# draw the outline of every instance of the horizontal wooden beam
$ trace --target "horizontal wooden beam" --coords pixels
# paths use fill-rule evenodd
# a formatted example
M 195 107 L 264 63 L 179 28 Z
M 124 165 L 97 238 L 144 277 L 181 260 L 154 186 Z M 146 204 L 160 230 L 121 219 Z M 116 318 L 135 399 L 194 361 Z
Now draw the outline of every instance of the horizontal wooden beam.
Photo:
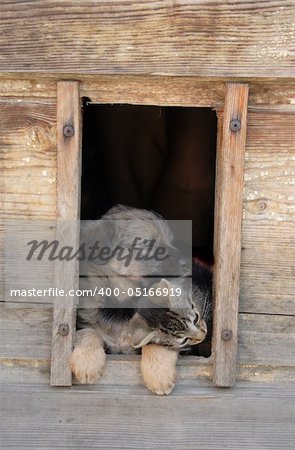
M 251 0 L 221 1 L 212 0 L 200 1 L 189 0 L 180 2 L 143 0 L 132 2 L 125 0 L 114 2 L 110 0 L 101 2 L 93 1 L 57 2 L 53 0 L 38 0 L 29 5 L 25 2 L 0 2 L 1 30 L 1 51 L 0 72 L 33 72 L 71 74 L 107 74 L 162 75 L 218 77 L 294 77 L 294 37 L 295 3 L 291 1 L 273 0 L 256 3 Z
M 295 381 L 295 363 L 292 352 L 288 349 L 295 347 L 294 316 L 288 316 L 268 314 L 239 314 L 239 339 L 238 366 L 245 368 L 236 375 L 240 380 L 250 377 L 254 382 L 259 365 L 261 371 L 270 375 L 262 377 L 260 381 L 268 381 L 271 373 L 275 373 L 285 370 L 289 370 L 293 381 Z M 51 348 L 52 308 L 38 305 L 32 303 L 8 305 L 0 301 L 0 365 L 15 366 L 20 368 L 29 367 L 36 370 L 41 366 L 47 365 L 46 377 L 48 382 L 48 372 Z M 136 383 L 142 382 L 140 378 L 139 364 L 140 357 L 135 355 L 107 355 L 106 372 L 98 383 L 109 384 L 130 384 L 135 383 L 133 376 L 128 372 L 134 369 L 128 367 L 136 363 L 138 369 Z M 190 356 L 181 356 L 178 362 L 179 382 L 187 376 L 189 382 L 195 383 L 197 376 L 211 378 L 212 370 L 204 369 L 212 366 L 212 357 L 207 359 Z M 109 361 L 118 361 L 112 370 Z M 187 371 L 181 367 L 190 367 Z M 283 377 L 276 380 L 283 381 Z M 124 371 L 127 376 L 123 378 Z M 285 381 L 290 378 L 286 376 Z M 109 378 L 111 374 L 114 378 Z M 272 377 L 273 382 L 276 377 Z

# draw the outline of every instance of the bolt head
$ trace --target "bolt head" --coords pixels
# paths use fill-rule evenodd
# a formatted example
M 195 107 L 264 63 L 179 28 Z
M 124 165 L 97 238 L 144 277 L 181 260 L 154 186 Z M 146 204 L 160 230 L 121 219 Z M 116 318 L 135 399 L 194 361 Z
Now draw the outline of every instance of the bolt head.
M 74 127 L 71 125 L 65 125 L 63 129 L 63 133 L 65 137 L 70 137 L 74 135 Z
M 58 333 L 63 336 L 64 336 L 68 335 L 69 331 L 69 325 L 67 324 L 60 324 L 58 328 Z
M 228 341 L 232 339 L 232 331 L 230 330 L 223 330 L 221 334 L 221 336 L 223 340 Z
M 231 131 L 236 132 L 240 130 L 241 128 L 241 122 L 238 120 L 232 120 L 230 123 L 230 127 Z

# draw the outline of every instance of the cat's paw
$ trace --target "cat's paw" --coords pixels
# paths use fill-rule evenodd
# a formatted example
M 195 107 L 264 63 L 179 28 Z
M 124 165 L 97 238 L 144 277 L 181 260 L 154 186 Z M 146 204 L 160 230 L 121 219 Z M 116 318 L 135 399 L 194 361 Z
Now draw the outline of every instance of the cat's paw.
M 178 352 L 162 346 L 154 344 L 150 344 L 142 347 L 141 369 L 145 386 L 154 393 L 160 395 L 168 395 L 174 388 L 176 380 L 176 367 Z
M 103 348 L 89 348 L 81 347 L 77 346 L 73 351 L 70 358 L 69 362 L 71 370 L 75 376 L 77 380 L 82 384 L 92 384 L 98 381 L 104 370 L 106 357 Z

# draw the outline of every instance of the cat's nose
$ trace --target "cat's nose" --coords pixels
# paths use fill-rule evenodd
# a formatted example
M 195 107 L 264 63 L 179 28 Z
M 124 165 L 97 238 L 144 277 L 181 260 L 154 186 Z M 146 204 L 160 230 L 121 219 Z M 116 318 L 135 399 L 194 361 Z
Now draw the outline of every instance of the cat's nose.
M 197 331 L 195 331 L 194 336 L 191 340 L 191 345 L 196 345 L 200 343 L 206 339 L 207 333 L 207 326 L 204 320 L 202 319 L 201 319 L 197 327 Z
M 202 319 L 201 319 L 198 326 L 201 332 L 202 331 L 206 336 L 207 332 L 207 327 L 206 322 Z
M 195 325 L 196 329 L 195 330 L 193 340 L 192 338 L 193 344 L 191 345 L 195 345 L 201 342 L 206 339 L 207 333 L 207 327 L 206 323 L 203 319 L 199 319 L 199 321 L 197 324 L 195 320 Z

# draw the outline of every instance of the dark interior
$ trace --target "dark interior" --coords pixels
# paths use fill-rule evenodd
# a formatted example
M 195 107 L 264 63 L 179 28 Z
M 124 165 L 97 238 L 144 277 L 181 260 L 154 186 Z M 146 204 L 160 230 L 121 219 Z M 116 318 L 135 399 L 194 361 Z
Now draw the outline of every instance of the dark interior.
M 152 209 L 167 219 L 184 219 L 192 220 L 193 234 L 193 254 L 212 263 L 213 250 L 214 193 L 217 120 L 215 112 L 208 108 L 195 108 L 119 105 L 99 105 L 84 101 L 83 118 L 83 153 L 81 215 L 81 219 L 98 219 L 111 207 L 119 203 L 140 208 Z
M 195 108 L 119 105 L 97 105 L 85 100 L 83 111 L 83 150 L 82 173 L 81 219 L 98 219 L 110 208 L 118 203 L 140 208 L 150 209 L 160 214 L 167 219 L 192 220 L 192 255 L 200 261 L 211 266 L 213 262 L 214 200 L 217 121 L 216 113 L 209 108 Z M 209 357 L 211 353 L 211 328 L 205 341 L 188 353 Z

